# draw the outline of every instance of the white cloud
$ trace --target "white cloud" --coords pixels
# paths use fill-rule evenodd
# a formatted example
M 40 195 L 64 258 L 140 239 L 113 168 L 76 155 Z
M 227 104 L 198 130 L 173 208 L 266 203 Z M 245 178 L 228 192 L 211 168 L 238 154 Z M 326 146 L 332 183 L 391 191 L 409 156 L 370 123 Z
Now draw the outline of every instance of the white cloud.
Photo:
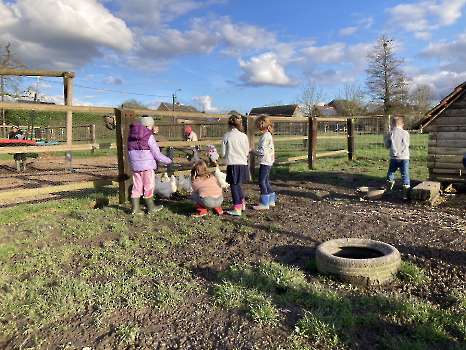
M 315 62 L 321 62 L 327 64 L 333 62 L 338 62 L 342 59 L 344 55 L 344 51 L 346 44 L 341 42 L 339 42 L 331 45 L 318 47 L 314 46 L 302 49 L 301 52 L 307 57 L 311 59 Z
M 361 24 L 364 26 L 364 29 L 369 29 L 375 22 L 375 21 L 372 16 L 365 18 L 364 18 L 356 23 Z
M 459 73 L 461 74 L 445 71 L 435 72 L 437 73 L 428 74 L 424 74 L 414 77 L 413 78 L 413 85 L 427 84 L 435 86 L 436 91 L 440 100 L 447 96 L 454 91 L 455 87 L 462 83 L 462 82 L 466 81 L 466 72 Z
M 427 41 L 431 39 L 432 35 L 430 32 L 416 32 L 414 35 L 414 37 L 415 39 Z
M 133 43 L 132 33 L 121 19 L 115 17 L 102 5 L 95 0 L 17 0 L 16 6 L 21 15 L 21 22 L 27 22 L 28 33 L 22 33 L 29 35 L 31 41 L 37 41 L 49 44 L 56 42 L 63 45 L 66 41 L 72 44 L 74 41 L 85 42 L 90 45 L 102 45 L 110 48 L 114 50 L 123 52 L 128 50 L 132 47 Z M 26 35 L 21 39 L 26 40 Z
M 441 60 L 454 58 L 457 59 L 461 59 L 463 63 L 466 58 L 466 34 L 460 35 L 458 40 L 447 43 L 444 42 L 430 43 L 427 47 L 420 51 L 417 57 L 424 59 L 434 59 Z
M 212 51 L 218 44 L 220 40 L 220 36 L 215 33 L 210 33 L 206 31 L 199 31 L 191 30 L 183 33 L 175 29 L 169 29 L 156 36 L 152 36 L 150 35 L 141 37 L 139 43 L 141 47 L 140 54 L 144 56 L 150 56 L 154 58 L 162 57 L 163 58 L 190 55 L 195 55 Z
M 235 48 L 239 47 L 254 48 L 261 48 L 276 42 L 275 33 L 270 33 L 262 28 L 244 23 L 232 24 L 228 17 L 222 17 L 216 25 L 220 34 L 222 35 L 222 40 L 227 48 Z
M 17 17 L 14 12 L 14 9 L 7 4 L 3 4 L 3 2 L 0 2 L 0 17 L 1 19 L 0 24 L 0 28 L 1 28 L 5 29 L 19 21 Z
M 399 26 L 405 30 L 411 32 L 420 32 L 435 29 L 442 26 L 447 26 L 456 23 L 461 16 L 461 9 L 466 4 L 466 0 L 442 0 L 440 4 L 437 4 L 437 0 L 430 0 L 412 4 L 400 4 L 392 8 L 384 10 L 391 16 L 387 23 Z
M 256 57 L 252 57 L 247 63 L 239 58 L 238 62 L 239 68 L 243 70 L 244 74 L 239 77 L 245 83 L 251 85 L 265 85 L 288 86 L 295 86 L 299 84 L 296 79 L 289 78 L 286 74 L 284 68 L 278 63 L 277 56 L 273 53 L 269 52 Z
M 105 77 L 104 81 L 106 84 L 117 85 L 122 85 L 124 84 L 124 80 L 119 78 L 116 78 L 112 76 L 110 76 L 106 78 Z
M 49 84 L 41 83 L 38 85 L 38 89 L 39 91 L 44 90 L 51 90 L 53 89 L 51 85 Z
M 199 107 L 200 111 L 204 111 L 207 113 L 222 113 L 226 112 L 225 110 L 213 107 L 212 108 L 212 103 L 213 99 L 211 96 L 207 95 L 206 96 L 192 97 L 191 100 L 192 103 L 199 105 Z
M 358 31 L 358 28 L 356 27 L 348 27 L 346 28 L 340 29 L 338 33 L 340 37 L 342 37 L 350 35 Z

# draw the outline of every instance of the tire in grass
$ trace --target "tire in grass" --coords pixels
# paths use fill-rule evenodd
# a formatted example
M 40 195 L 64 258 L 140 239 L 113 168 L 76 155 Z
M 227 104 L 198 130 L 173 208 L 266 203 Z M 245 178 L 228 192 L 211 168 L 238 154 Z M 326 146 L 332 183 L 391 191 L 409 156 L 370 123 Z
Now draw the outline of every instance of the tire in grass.
M 328 241 L 319 245 L 316 251 L 316 263 L 318 272 L 325 275 L 331 275 L 337 278 L 338 280 L 360 286 L 382 285 L 390 283 L 396 276 L 399 270 L 401 262 L 401 257 L 399 251 L 394 247 L 385 243 L 368 239 L 354 238 L 343 238 Z

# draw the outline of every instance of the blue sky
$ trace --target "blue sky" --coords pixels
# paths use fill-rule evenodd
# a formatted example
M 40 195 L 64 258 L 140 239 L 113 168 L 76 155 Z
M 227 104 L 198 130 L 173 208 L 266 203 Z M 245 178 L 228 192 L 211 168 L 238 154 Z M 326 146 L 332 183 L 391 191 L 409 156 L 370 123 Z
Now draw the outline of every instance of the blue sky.
M 324 88 L 329 101 L 337 96 L 344 83 L 364 85 L 367 53 L 380 35 L 385 34 L 395 40 L 397 56 L 405 59 L 404 72 L 413 78 L 412 84 L 430 84 L 442 99 L 466 79 L 466 23 L 464 19 L 466 0 L 387 1 L 237 0 L 16 0 L 0 0 L 0 42 L 2 46 L 11 43 L 11 48 L 31 70 L 74 71 L 73 104 L 116 108 L 123 100 L 136 99 L 155 109 L 161 101 L 170 102 L 175 92 L 178 102 L 195 106 L 207 112 L 224 113 L 233 109 L 245 114 L 253 108 L 268 105 L 295 103 L 304 83 L 314 81 Z M 23 78 L 23 86 L 38 86 L 41 92 L 57 103 L 63 104 L 63 84 L 61 78 L 37 78 Z

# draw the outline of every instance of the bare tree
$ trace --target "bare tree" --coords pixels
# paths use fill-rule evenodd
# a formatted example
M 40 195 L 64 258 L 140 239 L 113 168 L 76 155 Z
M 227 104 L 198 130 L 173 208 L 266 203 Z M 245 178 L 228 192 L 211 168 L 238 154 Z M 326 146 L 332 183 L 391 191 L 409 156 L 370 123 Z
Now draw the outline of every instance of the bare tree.
M 402 104 L 403 99 L 406 94 L 410 78 L 404 75 L 400 69 L 400 67 L 404 60 L 396 57 L 394 52 L 395 46 L 393 40 L 382 34 L 377 40 L 372 50 L 367 53 L 367 59 L 369 66 L 366 70 L 367 76 L 366 81 L 366 85 L 370 93 L 381 106 L 383 111 L 384 115 L 392 114 L 395 106 Z
M 22 90 L 21 87 L 21 76 L 0 75 L 0 92 L 2 103 L 5 99 L 5 96 L 17 97 Z M 9 43 L 2 48 L 0 44 L 0 69 L 27 69 L 27 67 L 23 64 L 18 56 L 11 52 L 10 48 L 11 44 Z
M 409 100 L 412 112 L 416 114 L 423 115 L 433 108 L 436 103 L 438 99 L 437 95 L 434 88 L 427 84 L 420 84 L 411 88 L 409 92 Z
M 355 83 L 343 83 L 343 89 L 338 91 L 338 93 L 333 101 L 328 105 L 335 108 L 340 116 L 353 116 L 362 115 L 366 114 L 365 110 L 366 94 L 365 90 L 359 85 Z
M 306 116 L 311 116 L 312 110 L 315 105 L 327 98 L 326 94 L 324 93 L 323 89 L 319 84 L 314 81 L 309 80 L 301 86 L 301 90 L 300 94 L 296 97 L 296 101 L 302 109 L 303 114 L 308 115 Z
M 147 104 L 144 103 L 135 99 L 128 99 L 121 102 L 121 107 L 132 109 L 148 109 L 148 108 Z

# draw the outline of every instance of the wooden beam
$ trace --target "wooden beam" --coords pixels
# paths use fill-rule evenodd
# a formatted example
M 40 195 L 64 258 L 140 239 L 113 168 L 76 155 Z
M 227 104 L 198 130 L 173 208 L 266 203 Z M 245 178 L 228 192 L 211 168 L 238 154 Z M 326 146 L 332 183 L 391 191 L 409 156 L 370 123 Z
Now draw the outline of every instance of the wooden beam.
M 25 76 L 38 76 L 59 77 L 64 77 L 65 75 L 70 77 L 74 77 L 75 76 L 74 72 L 53 71 L 31 70 L 26 70 L 4 69 L 0 69 L 0 75 L 4 75 Z
M 132 183 L 132 171 L 129 165 L 127 154 L 127 142 L 130 124 L 134 122 L 135 118 L 135 113 L 133 110 L 115 109 L 116 129 L 117 148 L 118 166 L 119 180 L 120 178 L 119 187 L 119 203 L 121 204 L 129 200 L 130 200 Z

